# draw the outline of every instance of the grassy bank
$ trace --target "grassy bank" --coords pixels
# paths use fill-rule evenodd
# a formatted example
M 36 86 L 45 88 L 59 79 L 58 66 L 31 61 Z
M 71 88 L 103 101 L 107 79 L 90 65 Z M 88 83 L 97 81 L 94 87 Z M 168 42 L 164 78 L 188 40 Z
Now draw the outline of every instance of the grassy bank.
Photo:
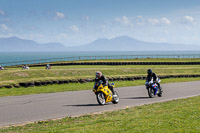
M 199 65 L 121 65 L 117 66 L 101 65 L 74 65 L 70 66 L 52 66 L 52 70 L 46 70 L 45 67 L 30 67 L 30 70 L 21 70 L 21 68 L 6 68 L 7 70 L 0 71 L 0 85 L 11 85 L 15 84 L 16 85 L 22 82 L 40 81 L 59 80 L 84 79 L 95 79 L 95 71 L 100 71 L 107 77 L 125 77 L 142 76 L 146 76 L 147 69 L 151 68 L 158 76 L 171 75 L 191 75 L 200 74 L 200 69 Z M 45 93 L 58 92 L 76 90 L 80 90 L 91 89 L 94 83 L 78 84 L 73 84 L 68 84 L 36 87 L 22 88 L 24 87 L 18 88 L 14 88 L 10 89 L 2 88 L 0 90 L 0 96 L 19 95 L 32 94 Z M 185 62 L 191 62 L 200 61 L 200 59 L 132 59 L 128 60 L 95 60 L 98 61 L 118 61 L 116 62 L 125 61 L 135 61 L 160 62 L 158 61 L 167 62 L 176 62 L 180 61 Z M 125 82 L 119 81 L 115 81 L 118 87 L 124 86 L 128 86 L 143 85 L 145 81 L 133 81 L 135 82 L 129 81 Z M 169 80 L 163 78 L 163 82 L 167 81 L 179 82 L 179 79 L 170 79 Z M 199 78 L 190 78 L 184 79 L 180 79 L 182 81 L 195 80 L 199 80 Z M 86 62 L 91 62 L 89 61 L 83 61 Z M 80 60 L 76 62 L 81 62 Z
M 31 70 L 22 70 L 19 68 L 11 68 L 7 70 L 1 71 L 0 72 L 0 85 L 8 85 L 17 84 L 20 82 L 40 81 L 55 80 L 59 80 L 80 79 L 93 79 L 95 76 L 95 72 L 98 71 L 102 71 L 103 74 L 107 77 L 117 77 L 138 76 L 146 76 L 146 72 L 148 68 L 152 68 L 154 72 L 161 76 L 164 75 L 183 75 L 200 74 L 200 69 L 199 65 L 178 65 L 180 66 L 174 65 L 135 65 L 113 66 L 89 66 L 85 65 L 87 66 L 53 66 L 51 70 L 47 70 L 46 71 L 44 67 L 31 67 Z
M 7 96 L 25 95 L 35 94 L 46 93 L 62 92 L 67 91 L 71 91 L 88 90 L 92 90 L 93 86 L 94 83 L 92 82 L 88 83 L 82 83 L 84 84 L 78 83 L 63 84 L 59 85 L 52 85 L 36 87 L 32 87 L 24 88 L 25 87 L 18 88 L 14 88 L 10 89 L 6 88 L 1 88 L 0 91 L 0 97 Z M 122 87 L 133 86 L 144 85 L 145 81 L 143 80 L 137 80 L 133 81 L 115 81 L 116 87 Z M 198 81 L 200 80 L 200 76 L 199 78 L 176 78 L 166 79 L 162 79 L 161 84 L 168 83 L 182 82 L 193 81 Z
M 104 114 L 92 115 L 86 115 L 81 117 L 73 118 L 68 117 L 64 119 L 54 121 L 50 121 L 38 122 L 34 124 L 28 124 L 24 126 L 4 128 L 0 129 L 0 132 L 9 132 L 7 133 L 21 132 L 25 133 L 29 132 L 33 133 L 44 132 L 49 133 L 60 132 L 64 133 L 69 132 L 77 133 L 86 132 L 90 132 L 97 133 L 102 132 L 106 133 L 115 132 L 119 133 L 123 132 L 130 133 L 141 133 L 145 132 L 158 133 L 181 132 L 200 132 L 200 124 L 199 126 L 200 120 L 199 118 L 200 114 L 199 108 L 200 100 L 200 96 L 196 97 L 190 98 L 170 101 L 162 103 L 158 103 L 141 106 L 134 107 L 116 111 L 103 113 Z

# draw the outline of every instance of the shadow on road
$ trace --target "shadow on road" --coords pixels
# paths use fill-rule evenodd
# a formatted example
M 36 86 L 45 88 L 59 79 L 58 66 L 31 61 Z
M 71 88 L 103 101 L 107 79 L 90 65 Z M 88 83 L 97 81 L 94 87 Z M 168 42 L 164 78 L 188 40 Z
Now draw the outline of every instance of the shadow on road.
M 98 104 L 80 104 L 76 105 L 62 105 L 65 106 L 77 106 L 75 107 L 84 106 L 101 106 Z
M 128 97 L 126 98 L 119 98 L 122 99 L 149 99 L 149 97 Z

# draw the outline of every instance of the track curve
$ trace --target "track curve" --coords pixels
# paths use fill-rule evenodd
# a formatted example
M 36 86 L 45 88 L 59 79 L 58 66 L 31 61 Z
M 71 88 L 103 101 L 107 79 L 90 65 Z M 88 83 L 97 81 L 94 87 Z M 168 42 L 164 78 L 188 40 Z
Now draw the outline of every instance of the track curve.
M 115 88 L 120 96 L 120 103 L 116 104 L 109 103 L 104 106 L 99 106 L 96 100 L 96 98 L 92 91 L 93 90 L 77 91 L 63 92 L 55 93 L 41 94 L 18 96 L 0 97 L 0 127 L 19 124 L 22 124 L 36 121 L 52 119 L 61 118 L 69 116 L 73 116 L 86 114 L 103 111 L 121 109 L 121 108 L 130 107 L 158 102 L 162 102 L 174 99 L 184 98 L 189 97 L 196 96 L 200 95 L 200 81 L 196 81 L 192 82 L 175 83 L 163 84 L 160 85 L 163 87 L 163 97 L 149 98 L 145 86 L 123 87 L 119 88 Z

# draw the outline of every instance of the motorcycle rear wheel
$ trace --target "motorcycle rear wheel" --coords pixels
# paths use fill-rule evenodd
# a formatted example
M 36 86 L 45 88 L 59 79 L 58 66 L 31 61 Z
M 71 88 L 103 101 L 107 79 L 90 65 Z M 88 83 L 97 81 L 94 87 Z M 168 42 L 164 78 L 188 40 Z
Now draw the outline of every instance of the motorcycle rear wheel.
M 100 105 L 104 105 L 106 102 L 105 96 L 103 92 L 98 92 L 96 96 L 97 100 Z

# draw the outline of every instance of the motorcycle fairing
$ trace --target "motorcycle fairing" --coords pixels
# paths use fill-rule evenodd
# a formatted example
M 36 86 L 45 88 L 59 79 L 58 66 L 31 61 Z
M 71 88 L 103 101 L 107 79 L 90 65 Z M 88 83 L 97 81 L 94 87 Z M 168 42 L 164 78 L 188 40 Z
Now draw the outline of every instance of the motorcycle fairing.
M 156 95 L 158 90 L 158 86 L 155 82 L 155 84 L 152 84 L 152 88 L 154 89 L 154 95 Z
M 109 90 L 108 86 L 103 86 L 102 84 L 98 87 L 97 92 L 101 91 L 105 94 L 106 102 L 111 102 L 112 100 L 112 93 L 110 89 Z

